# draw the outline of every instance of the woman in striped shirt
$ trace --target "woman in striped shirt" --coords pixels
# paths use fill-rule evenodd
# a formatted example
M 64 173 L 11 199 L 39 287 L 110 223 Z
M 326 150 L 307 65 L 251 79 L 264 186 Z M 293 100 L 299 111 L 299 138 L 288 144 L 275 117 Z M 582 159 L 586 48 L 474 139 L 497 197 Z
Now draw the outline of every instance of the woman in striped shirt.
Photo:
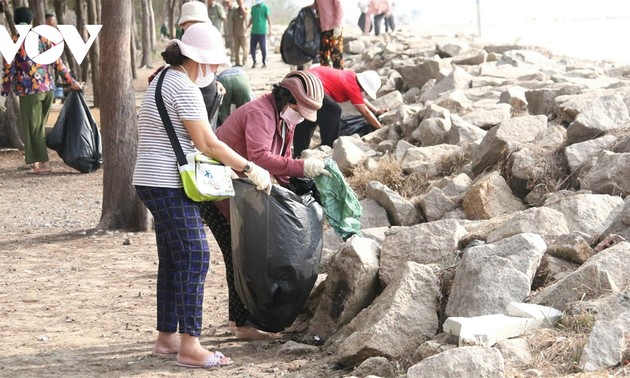
M 133 179 L 138 195 L 153 215 L 159 261 L 157 284 L 157 328 L 159 332 L 154 349 L 155 354 L 165 356 L 176 356 L 177 364 L 184 367 L 203 368 L 227 365 L 233 362 L 219 352 L 213 353 L 202 347 L 199 341 L 202 325 L 203 299 L 205 278 L 208 270 L 210 253 L 198 203 L 192 201 L 185 195 L 178 169 L 176 157 L 156 106 L 155 95 L 158 80 L 153 80 L 147 89 L 141 105 L 138 124 L 138 147 Z M 197 23 L 189 27 L 181 40 L 171 40 L 162 55 L 170 67 L 165 69 L 161 91 L 167 112 L 185 154 L 196 150 L 216 159 L 236 170 L 244 172 L 260 189 L 269 192 L 271 188 L 271 180 L 268 172 L 242 157 L 215 136 L 211 129 L 200 89 L 212 82 L 217 65 L 229 65 L 220 33 L 209 23 Z

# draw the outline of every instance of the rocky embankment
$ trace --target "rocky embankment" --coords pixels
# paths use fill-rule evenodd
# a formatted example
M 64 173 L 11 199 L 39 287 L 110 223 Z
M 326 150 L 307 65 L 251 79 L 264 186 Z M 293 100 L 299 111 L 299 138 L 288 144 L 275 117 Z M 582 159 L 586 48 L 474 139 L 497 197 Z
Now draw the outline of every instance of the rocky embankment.
M 346 38 L 347 67 L 357 71 L 375 69 L 384 81 L 376 104 L 391 110 L 381 117 L 385 127 L 363 137 L 340 137 L 333 149 L 315 149 L 307 154 L 332 156 L 348 175 L 358 167 L 377 168 L 382 159 L 395 159 L 404 175 L 423 174 L 429 183 L 410 198 L 377 181 L 368 183 L 363 204 L 362 233 L 344 242 L 328 229 L 325 238 L 322 281 L 309 300 L 309 309 L 292 328 L 304 334 L 303 342 L 318 342 L 344 366 L 356 366 L 355 375 L 393 376 L 405 371 L 408 377 L 479 377 L 563 375 L 573 373 L 629 374 L 630 325 L 630 203 L 625 197 L 630 191 L 630 68 L 554 57 L 542 48 L 515 46 L 478 46 L 466 39 L 428 38 L 400 33 L 394 36 Z

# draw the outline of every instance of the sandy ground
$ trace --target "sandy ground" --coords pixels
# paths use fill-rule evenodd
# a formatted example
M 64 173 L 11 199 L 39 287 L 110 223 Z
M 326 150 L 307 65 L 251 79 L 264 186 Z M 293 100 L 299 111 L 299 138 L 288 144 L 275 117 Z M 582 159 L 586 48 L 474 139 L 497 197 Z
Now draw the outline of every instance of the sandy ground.
M 158 267 L 154 233 L 130 233 L 95 230 L 100 218 L 102 202 L 102 169 L 90 174 L 81 174 L 65 165 L 54 151 L 49 151 L 54 173 L 46 175 L 32 175 L 24 164 L 22 151 L 2 150 L 0 154 L 0 245 L 0 351 L 0 376 L 9 377 L 61 376 L 66 377 L 114 377 L 197 376 L 232 377 L 321 376 L 340 376 L 344 372 L 331 370 L 323 354 L 300 356 L 280 352 L 289 338 L 277 341 L 242 342 L 232 337 L 227 326 L 227 291 L 224 281 L 224 267 L 218 247 L 208 231 L 212 257 L 212 272 L 207 279 L 204 308 L 204 326 L 201 338 L 202 344 L 212 350 L 218 349 L 235 360 L 235 365 L 210 372 L 176 367 L 175 361 L 156 357 L 151 354 L 155 337 L 155 276 Z M 267 69 L 248 69 L 257 93 L 270 89 L 288 70 L 278 55 L 272 54 Z M 136 88 L 140 98 L 151 69 L 139 70 Z M 48 125 L 53 125 L 61 104 L 56 104 Z M 93 109 L 94 116 L 98 120 L 98 109 Z

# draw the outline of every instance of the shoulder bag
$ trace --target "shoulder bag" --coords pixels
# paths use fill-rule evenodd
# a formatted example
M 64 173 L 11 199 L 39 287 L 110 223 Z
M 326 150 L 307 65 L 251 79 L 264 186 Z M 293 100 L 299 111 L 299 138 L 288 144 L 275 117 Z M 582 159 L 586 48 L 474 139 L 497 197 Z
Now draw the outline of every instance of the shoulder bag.
M 156 105 L 165 128 L 177 158 L 178 166 L 184 190 L 187 196 L 192 200 L 196 202 L 212 201 L 226 198 L 233 197 L 235 193 L 232 180 L 232 170 L 218 161 L 206 156 L 199 152 L 193 152 L 185 155 L 182 149 L 166 109 L 161 92 L 163 79 L 169 68 L 165 68 L 161 73 L 156 86 L 155 95 Z

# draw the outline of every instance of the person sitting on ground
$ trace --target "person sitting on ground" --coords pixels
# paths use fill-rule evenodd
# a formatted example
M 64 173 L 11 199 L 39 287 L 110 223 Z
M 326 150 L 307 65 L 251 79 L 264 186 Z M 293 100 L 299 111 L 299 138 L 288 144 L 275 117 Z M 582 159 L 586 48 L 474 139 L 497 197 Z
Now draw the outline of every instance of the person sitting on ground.
M 218 126 L 222 125 L 232 111 L 232 105 L 234 105 L 236 109 L 254 99 L 254 95 L 250 85 L 249 77 L 242 68 L 234 67 L 223 71 L 217 76 L 217 80 L 222 84 L 226 92 L 219 109 L 219 113 L 217 123 Z
M 280 185 L 288 187 L 290 177 L 316 177 L 320 175 L 330 175 L 322 159 L 314 158 L 299 160 L 291 158 L 291 148 L 294 129 L 304 118 L 315 122 L 317 111 L 321 106 L 324 91 L 320 80 L 312 74 L 302 71 L 288 73 L 279 84 L 274 86 L 272 92 L 261 96 L 235 110 L 216 131 L 217 137 L 240 154 L 268 171 Z M 254 340 L 279 338 L 279 334 L 266 332 L 255 327 L 256 322 L 250 315 L 236 291 L 233 266 L 229 210 L 229 200 L 201 203 L 202 216 L 212 232 L 223 254 L 226 272 L 229 300 L 229 326 L 237 338 Z
M 317 121 L 305 120 L 295 128 L 293 157 L 301 156 L 302 151 L 309 148 L 311 139 L 317 126 L 320 128 L 321 144 L 332 147 L 335 140 L 339 137 L 341 117 L 341 108 L 339 103 L 350 101 L 371 126 L 377 129 L 383 127 L 377 117 L 385 113 L 389 109 L 378 109 L 362 96 L 363 91 L 372 99 L 376 99 L 376 94 L 381 85 L 381 80 L 377 72 L 372 70 L 356 73 L 349 69 L 341 70 L 323 66 L 318 66 L 307 70 L 320 79 L 323 85 L 325 93 L 322 106 L 317 113 Z
M 200 203 L 191 201 L 184 192 L 176 156 L 156 104 L 157 79 L 151 82 L 143 98 L 138 119 L 138 145 L 132 183 L 139 197 L 153 216 L 159 262 L 157 276 L 157 326 L 158 334 L 154 349 L 156 355 L 174 357 L 177 365 L 192 368 L 207 368 L 232 364 L 231 359 L 218 352 L 211 352 L 203 347 L 198 340 L 202 330 L 203 300 L 205 280 L 209 266 L 210 251 L 200 212 Z M 222 38 L 210 23 L 199 23 L 189 27 L 181 40 L 171 40 L 162 55 L 169 66 L 162 71 L 162 83 L 161 92 L 166 110 L 184 153 L 201 152 L 238 171 L 244 171 L 260 190 L 271 191 L 271 180 L 268 172 L 244 158 L 216 137 L 210 127 L 199 87 L 213 74 L 211 67 L 216 64 L 215 38 Z

